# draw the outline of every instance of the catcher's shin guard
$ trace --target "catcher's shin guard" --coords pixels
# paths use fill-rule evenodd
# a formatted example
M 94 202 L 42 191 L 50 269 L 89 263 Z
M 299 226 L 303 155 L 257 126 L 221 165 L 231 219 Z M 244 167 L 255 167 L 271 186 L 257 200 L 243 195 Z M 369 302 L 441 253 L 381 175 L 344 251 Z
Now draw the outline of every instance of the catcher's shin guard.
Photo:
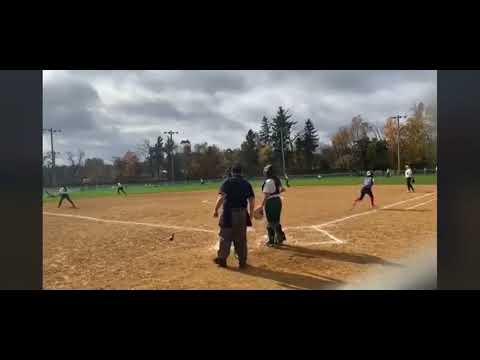
M 275 244 L 275 231 L 274 224 L 270 223 L 267 224 L 268 244 Z

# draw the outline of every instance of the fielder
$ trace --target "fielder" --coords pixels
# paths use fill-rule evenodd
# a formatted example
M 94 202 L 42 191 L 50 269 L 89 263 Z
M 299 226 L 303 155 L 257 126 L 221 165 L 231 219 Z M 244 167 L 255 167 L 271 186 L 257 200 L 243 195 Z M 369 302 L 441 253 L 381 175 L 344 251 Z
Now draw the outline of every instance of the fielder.
M 366 177 L 364 178 L 363 187 L 362 186 L 360 197 L 355 200 L 354 200 L 352 208 L 353 209 L 357 203 L 357 202 L 362 201 L 365 195 L 369 195 L 371 203 L 371 208 L 375 208 L 374 197 L 372 190 L 374 183 L 373 173 L 371 171 L 367 171 Z
M 415 192 L 415 190 L 412 184 L 414 183 L 414 179 L 412 170 L 409 165 L 405 165 L 406 170 L 405 172 L 405 176 L 407 184 L 407 188 L 408 192 Z
M 265 244 L 270 247 L 280 245 L 287 239 L 282 229 L 281 222 L 282 201 L 280 197 L 280 194 L 285 191 L 279 178 L 274 173 L 272 165 L 267 165 L 263 171 L 266 178 L 262 186 L 262 190 L 264 197 L 262 204 L 257 209 L 257 211 L 261 211 L 264 207 L 267 220 L 267 226 L 268 242 Z
M 127 196 L 126 191 L 125 193 L 124 187 L 119 181 L 117 184 L 117 194 L 119 195 L 121 191 L 124 195 L 125 196 Z
M 66 199 L 72 206 L 72 207 L 76 209 L 77 208 L 76 206 L 71 199 L 69 195 L 69 191 L 66 186 L 67 185 L 63 185 L 59 190 L 60 202 L 59 200 L 58 208 L 60 208 L 63 201 L 64 200 Z

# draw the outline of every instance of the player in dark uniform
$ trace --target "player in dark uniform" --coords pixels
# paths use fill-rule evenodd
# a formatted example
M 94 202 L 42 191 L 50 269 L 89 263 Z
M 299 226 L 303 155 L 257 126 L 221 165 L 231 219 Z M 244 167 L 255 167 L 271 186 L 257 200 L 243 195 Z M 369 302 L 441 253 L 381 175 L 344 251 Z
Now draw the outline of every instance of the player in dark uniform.
M 370 197 L 371 203 L 371 208 L 372 208 L 376 207 L 374 201 L 374 196 L 372 190 L 374 183 L 373 174 L 371 171 L 367 171 L 367 176 L 364 178 L 363 187 L 362 186 L 360 197 L 356 199 L 353 203 L 352 209 L 355 207 L 356 203 L 362 200 L 363 200 L 364 196 L 367 195 Z
M 124 187 L 119 181 L 117 184 L 117 194 L 120 194 L 121 192 L 126 196 L 127 196 L 126 191 L 125 193 Z
M 219 195 L 214 210 L 213 217 L 218 217 L 218 211 L 223 204 L 223 211 L 219 223 L 220 231 L 219 235 L 220 241 L 220 246 L 214 262 L 221 267 L 227 267 L 227 259 L 230 253 L 231 244 L 233 243 L 238 259 L 240 268 L 244 268 L 247 264 L 247 227 L 252 225 L 251 218 L 253 214 L 255 199 L 253 190 L 251 184 L 241 176 L 241 165 L 235 165 L 232 169 L 232 176 L 224 181 L 219 191 Z M 246 210 L 248 205 L 250 211 Z
M 65 199 L 71 204 L 73 208 L 77 208 L 76 206 L 71 199 L 68 194 L 69 190 L 67 189 L 66 185 L 63 185 L 59 190 L 60 201 L 59 202 L 58 207 L 59 209 L 62 203 Z
M 264 208 L 267 221 L 267 227 L 268 241 L 266 245 L 271 247 L 272 246 L 281 245 L 286 239 L 285 233 L 284 233 L 280 222 L 281 220 L 282 202 L 280 194 L 285 191 L 279 178 L 275 174 L 272 165 L 267 165 L 264 169 L 264 174 L 266 178 L 262 186 L 262 191 L 264 194 L 264 199 L 259 209 Z

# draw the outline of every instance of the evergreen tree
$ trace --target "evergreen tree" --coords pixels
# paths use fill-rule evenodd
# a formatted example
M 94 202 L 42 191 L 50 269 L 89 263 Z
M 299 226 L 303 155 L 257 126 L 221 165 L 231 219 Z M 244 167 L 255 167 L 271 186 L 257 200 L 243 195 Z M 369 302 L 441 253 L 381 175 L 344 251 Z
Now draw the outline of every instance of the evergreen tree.
M 304 151 L 305 165 L 308 170 L 312 170 L 314 154 L 319 145 L 319 137 L 318 139 L 317 131 L 314 126 L 311 120 L 307 119 L 305 123 L 303 139 Z
M 264 145 L 270 145 L 271 141 L 271 126 L 267 118 L 267 117 L 264 116 L 262 120 L 261 131 L 260 129 L 259 136 L 260 142 Z
M 245 141 L 241 145 L 241 161 L 243 165 L 245 170 L 245 174 L 249 176 L 255 175 L 258 169 L 258 155 L 256 143 L 256 134 L 250 129 L 247 134 Z
M 302 172 L 305 168 L 305 144 L 303 136 L 299 135 L 296 137 L 295 144 L 295 167 L 297 171 L 298 172 Z
M 292 115 L 290 114 L 281 107 L 280 106 L 277 114 L 272 120 L 272 125 L 271 142 L 274 152 L 274 156 L 277 164 L 282 164 L 282 137 L 283 139 L 283 148 L 285 155 L 285 166 L 288 167 L 289 149 L 293 149 L 293 142 L 291 138 L 291 132 L 296 122 L 291 120 Z

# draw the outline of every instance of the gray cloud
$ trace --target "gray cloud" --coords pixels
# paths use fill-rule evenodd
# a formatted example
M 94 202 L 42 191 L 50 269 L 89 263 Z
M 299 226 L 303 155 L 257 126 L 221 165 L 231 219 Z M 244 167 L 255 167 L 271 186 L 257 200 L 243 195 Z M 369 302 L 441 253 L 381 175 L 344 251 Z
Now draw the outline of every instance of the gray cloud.
M 96 109 L 100 104 L 100 99 L 96 90 L 90 85 L 79 82 L 72 82 L 67 85 L 60 83 L 48 83 L 44 85 L 43 106 L 43 122 L 45 126 L 74 131 L 82 131 L 91 130 L 96 127 L 96 118 L 95 113 Z
M 348 124 L 355 115 L 360 115 L 374 123 L 381 123 L 389 116 L 398 112 L 407 112 L 414 103 L 419 101 L 430 102 L 436 98 L 436 71 L 428 71 L 212 71 L 53 71 L 44 73 L 44 126 L 63 129 L 57 140 L 59 152 L 73 151 L 78 148 L 85 150 L 88 157 L 102 157 L 108 160 L 135 148 L 145 138 L 154 139 L 164 131 L 172 129 L 179 131 L 178 140 L 188 139 L 194 143 L 205 142 L 214 143 L 222 147 L 238 147 L 243 140 L 248 129 L 258 130 L 263 116 L 272 117 L 280 105 L 291 110 L 293 117 L 298 123 L 296 129 L 301 130 L 307 117 L 311 119 L 319 132 L 322 142 L 328 142 L 328 138 L 338 127 Z M 45 146 L 48 151 L 48 139 L 44 140 Z
M 212 94 L 219 92 L 239 92 L 247 89 L 247 85 L 244 77 L 239 73 L 228 71 L 185 70 L 187 71 L 173 71 L 169 77 L 162 76 L 166 72 L 159 72 L 155 74 L 151 72 L 143 72 L 139 78 L 141 84 L 153 91 L 164 91 L 170 89 L 187 89 L 190 91 L 197 91 Z

